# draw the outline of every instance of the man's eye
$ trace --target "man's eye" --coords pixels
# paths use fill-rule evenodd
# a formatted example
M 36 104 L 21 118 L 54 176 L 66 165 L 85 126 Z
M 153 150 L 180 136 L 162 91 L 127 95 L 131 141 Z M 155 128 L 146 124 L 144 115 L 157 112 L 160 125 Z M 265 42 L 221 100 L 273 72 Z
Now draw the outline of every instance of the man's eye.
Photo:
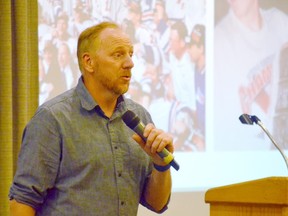
M 123 56 L 123 53 L 117 52 L 118 53 L 114 53 L 114 57 L 117 58 L 119 58 Z

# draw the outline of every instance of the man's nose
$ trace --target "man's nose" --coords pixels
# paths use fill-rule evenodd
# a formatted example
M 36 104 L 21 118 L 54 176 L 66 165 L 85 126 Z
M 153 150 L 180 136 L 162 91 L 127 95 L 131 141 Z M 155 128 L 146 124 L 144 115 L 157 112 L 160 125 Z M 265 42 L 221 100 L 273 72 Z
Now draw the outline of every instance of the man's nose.
M 130 69 L 134 67 L 134 63 L 132 57 L 133 56 L 128 55 L 125 60 L 123 67 L 125 68 L 129 68 Z

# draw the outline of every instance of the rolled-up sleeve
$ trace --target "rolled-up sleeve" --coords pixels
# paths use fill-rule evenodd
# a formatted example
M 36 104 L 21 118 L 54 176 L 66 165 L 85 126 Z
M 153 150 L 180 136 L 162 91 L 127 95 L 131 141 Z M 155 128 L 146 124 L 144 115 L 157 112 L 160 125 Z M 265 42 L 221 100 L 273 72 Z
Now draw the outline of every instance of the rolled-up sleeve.
M 40 108 L 35 115 L 27 125 L 23 133 L 22 142 L 17 165 L 17 169 L 9 194 L 9 199 L 14 199 L 21 203 L 26 204 L 36 209 L 42 204 L 49 189 L 53 187 L 58 171 L 61 158 L 61 138 L 59 134 L 57 123 L 48 108 Z

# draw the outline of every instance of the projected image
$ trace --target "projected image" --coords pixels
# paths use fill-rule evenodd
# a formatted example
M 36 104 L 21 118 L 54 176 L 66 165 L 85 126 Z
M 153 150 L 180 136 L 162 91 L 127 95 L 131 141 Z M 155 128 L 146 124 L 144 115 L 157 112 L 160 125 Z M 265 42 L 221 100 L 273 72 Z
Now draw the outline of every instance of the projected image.
M 287 134 L 288 122 L 288 43 L 286 43 L 281 49 L 279 57 L 279 65 L 280 63 L 279 70 L 280 75 L 279 73 L 278 89 L 276 101 L 275 114 L 273 121 L 273 134 L 280 139 L 278 140 L 279 144 L 279 145 L 285 149 L 288 149 L 288 138 Z
M 283 125 L 287 125 L 287 114 L 288 110 L 287 95 L 283 95 L 287 90 L 287 74 L 283 71 L 288 69 L 283 65 L 287 63 L 287 55 L 284 50 L 288 40 L 288 19 L 287 12 L 281 11 L 286 1 L 236 0 L 224 0 L 220 1 L 215 1 L 215 23 L 214 60 L 215 66 L 214 77 L 214 94 L 215 116 L 214 124 L 215 142 L 215 150 L 263 150 L 272 148 L 272 144 L 265 136 L 264 132 L 259 128 L 241 125 L 237 117 L 244 113 L 257 115 L 261 120 L 275 136 L 280 145 L 287 147 L 287 135 L 280 130 L 283 130 Z M 285 104 L 278 109 L 280 103 Z
M 115 21 L 129 34 L 134 44 L 134 54 L 133 59 L 135 65 L 129 91 L 126 96 L 136 100 L 149 110 L 156 126 L 173 134 L 175 138 L 175 150 L 189 152 L 206 150 L 205 135 L 206 122 L 205 118 L 206 114 L 205 69 L 205 19 L 206 15 L 205 6 L 205 0 L 171 0 L 167 1 L 161 0 L 104 0 L 100 1 L 80 0 L 61 1 L 57 0 L 39 0 L 39 58 L 40 104 L 76 85 L 80 73 L 77 65 L 76 50 L 78 36 L 85 28 L 103 21 Z

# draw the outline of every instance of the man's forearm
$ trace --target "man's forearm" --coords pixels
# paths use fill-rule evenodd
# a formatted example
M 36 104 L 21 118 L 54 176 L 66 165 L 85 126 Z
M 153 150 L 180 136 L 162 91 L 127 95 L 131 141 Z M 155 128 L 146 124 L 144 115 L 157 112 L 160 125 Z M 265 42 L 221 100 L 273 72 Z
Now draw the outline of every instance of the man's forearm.
M 147 203 L 157 211 L 159 211 L 164 207 L 167 202 L 169 198 L 171 193 L 172 183 L 170 170 L 168 170 L 164 172 L 160 172 L 154 169 L 153 169 L 152 173 L 146 187 L 144 196 Z
M 10 201 L 10 216 L 35 216 L 35 211 L 31 206 L 24 204 L 20 203 L 13 199 L 13 200 Z

